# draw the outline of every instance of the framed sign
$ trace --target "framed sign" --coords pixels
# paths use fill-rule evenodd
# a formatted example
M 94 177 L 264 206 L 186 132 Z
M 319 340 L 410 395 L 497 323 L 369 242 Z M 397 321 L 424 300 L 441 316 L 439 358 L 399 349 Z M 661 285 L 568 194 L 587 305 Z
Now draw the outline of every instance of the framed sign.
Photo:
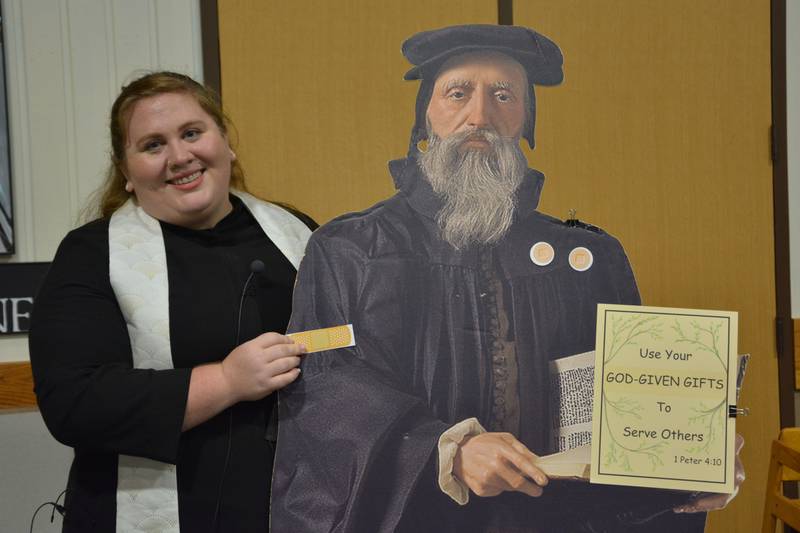
M 37 263 L 12 263 L 0 264 L 0 335 L 24 334 L 29 330 L 30 316 L 35 297 L 51 263 L 43 262 Z
M 736 408 L 738 337 L 738 314 L 734 312 L 619 305 L 598 304 L 598 308 L 592 441 L 591 482 L 596 483 L 727 493 L 734 492 L 735 418 L 730 416 L 730 407 Z
M 4 33 L 3 28 L 5 23 L 0 9 L 0 255 L 11 255 L 15 252 L 11 178 L 10 151 L 8 121 L 8 114 L 6 90 Z

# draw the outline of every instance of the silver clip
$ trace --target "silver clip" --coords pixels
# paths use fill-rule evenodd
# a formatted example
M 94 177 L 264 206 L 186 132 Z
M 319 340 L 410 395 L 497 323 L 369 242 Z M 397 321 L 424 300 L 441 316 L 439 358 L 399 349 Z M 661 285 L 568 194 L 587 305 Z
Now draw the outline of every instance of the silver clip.
M 743 416 L 748 416 L 750 413 L 750 409 L 746 407 L 739 407 L 736 405 L 729 405 L 728 412 L 728 416 L 732 418 Z

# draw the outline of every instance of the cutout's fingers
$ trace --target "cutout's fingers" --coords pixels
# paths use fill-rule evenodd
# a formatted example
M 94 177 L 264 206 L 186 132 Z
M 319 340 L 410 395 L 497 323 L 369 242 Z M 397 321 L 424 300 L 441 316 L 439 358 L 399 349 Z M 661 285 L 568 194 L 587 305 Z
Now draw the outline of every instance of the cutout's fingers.
M 507 442 L 509 442 L 514 450 L 524 455 L 530 456 L 535 459 L 539 457 L 535 454 L 520 441 L 513 436 L 509 435 L 510 438 L 506 438 Z
M 531 481 L 527 476 L 527 474 L 516 468 L 514 464 L 502 464 L 496 471 L 502 490 L 521 492 L 533 497 L 539 497 L 542 493 L 542 488 L 537 484 Z
M 473 493 L 481 497 L 490 497 L 498 495 L 505 490 L 504 485 L 495 471 L 489 468 L 485 468 L 478 471 L 466 473 L 465 477 L 463 480 Z
M 534 461 L 539 457 L 532 452 L 522 443 L 512 436 L 504 439 L 509 443 L 509 448 L 506 456 L 516 469 L 540 486 L 545 486 L 548 482 L 548 478 L 542 470 L 535 466 Z
M 515 455 L 514 466 L 527 477 L 541 487 L 548 485 L 549 479 L 545 473 L 533 463 L 529 457 L 521 454 Z
M 712 494 L 714 495 L 703 496 L 692 502 L 673 509 L 674 512 L 679 513 L 686 513 L 707 512 L 724 508 L 732 497 L 732 495 L 722 494 Z
M 534 483 L 527 479 L 525 481 L 521 487 L 515 490 L 526 494 L 532 497 L 538 497 L 542 495 L 543 491 L 542 487 Z

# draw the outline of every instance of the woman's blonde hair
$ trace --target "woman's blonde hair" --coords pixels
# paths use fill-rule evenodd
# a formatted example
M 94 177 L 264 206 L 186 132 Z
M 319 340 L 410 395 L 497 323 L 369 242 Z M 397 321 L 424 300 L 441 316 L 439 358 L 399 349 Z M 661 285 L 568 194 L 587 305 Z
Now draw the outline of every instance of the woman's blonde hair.
M 211 116 L 223 134 L 227 137 L 229 128 L 232 124 L 222 110 L 218 95 L 211 89 L 182 74 L 166 71 L 161 71 L 145 75 L 124 86 L 111 108 L 109 127 L 111 143 L 110 163 L 106 172 L 106 179 L 97 192 L 94 206 L 90 205 L 89 218 L 98 217 L 108 218 L 129 199 L 132 194 L 125 190 L 126 180 L 123 170 L 125 156 L 126 132 L 130 113 L 136 103 L 143 99 L 167 93 L 184 93 L 193 97 L 204 111 Z M 237 159 L 231 165 L 231 176 L 230 187 L 246 191 L 243 170 Z

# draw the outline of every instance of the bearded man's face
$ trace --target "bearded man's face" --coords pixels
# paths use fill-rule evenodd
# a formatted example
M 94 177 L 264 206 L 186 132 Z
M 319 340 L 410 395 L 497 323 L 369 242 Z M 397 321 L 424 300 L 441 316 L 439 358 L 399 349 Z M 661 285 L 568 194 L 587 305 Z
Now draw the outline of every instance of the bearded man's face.
M 437 77 L 427 111 L 427 115 L 432 131 L 437 137 L 446 138 L 453 134 L 479 129 L 492 129 L 503 137 L 519 139 L 525 122 L 528 90 L 527 77 L 521 65 L 509 57 L 495 52 L 474 52 L 453 57 L 444 64 Z M 466 146 L 486 149 L 486 144 L 478 141 L 474 143 L 468 141 Z
M 445 201 L 437 217 L 443 238 L 458 250 L 476 244 L 491 244 L 503 237 L 512 223 L 516 199 L 515 193 L 525 174 L 527 163 L 518 143 L 526 117 L 527 80 L 523 68 L 515 61 L 498 53 L 471 53 L 453 58 L 444 65 L 437 78 L 428 108 L 428 150 L 419 156 L 420 166 L 437 194 Z

